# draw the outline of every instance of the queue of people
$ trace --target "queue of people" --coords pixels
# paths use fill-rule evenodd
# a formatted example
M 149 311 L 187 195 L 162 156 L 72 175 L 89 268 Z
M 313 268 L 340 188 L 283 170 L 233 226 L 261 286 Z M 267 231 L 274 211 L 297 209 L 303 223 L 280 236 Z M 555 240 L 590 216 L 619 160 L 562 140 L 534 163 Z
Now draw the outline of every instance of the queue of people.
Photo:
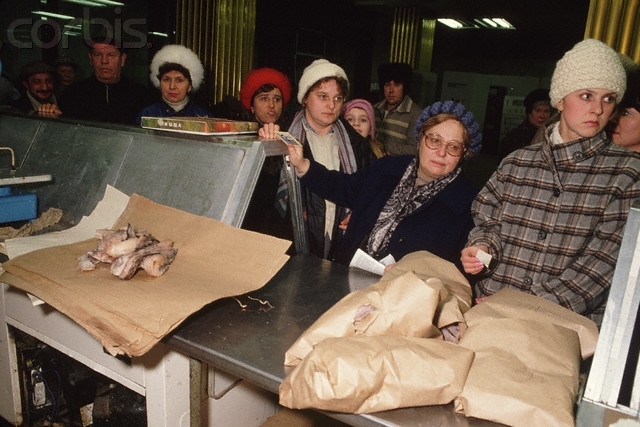
M 287 75 L 270 67 L 256 68 L 246 75 L 238 94 L 243 118 L 260 123 L 260 138 L 275 139 L 275 131 L 287 130 L 301 145 L 288 145 L 288 158 L 302 184 L 303 223 L 312 254 L 347 265 L 359 248 L 378 260 L 390 256 L 398 260 L 412 251 L 427 250 L 455 264 L 472 281 L 477 302 L 505 287 L 544 297 L 600 323 L 618 254 L 622 233 L 631 201 L 640 196 L 640 118 L 640 71 L 627 72 L 620 55 L 601 41 L 586 39 L 572 47 L 556 64 L 549 89 L 536 89 L 524 99 L 526 118 L 502 143 L 499 167 L 480 190 L 464 175 L 463 164 L 480 152 L 482 136 L 472 113 L 461 102 L 437 101 L 422 110 L 410 97 L 413 68 L 405 63 L 386 63 L 378 68 L 379 83 L 384 99 L 374 104 L 362 98 L 350 100 L 350 81 L 342 67 L 325 59 L 316 59 L 305 68 L 297 84 L 298 109 L 290 119 L 287 110 L 294 89 Z M 151 61 L 149 79 L 158 90 L 156 94 L 122 76 L 127 54 L 116 44 L 98 40 L 90 43 L 88 55 L 93 72 L 90 77 L 56 88 L 65 78 L 40 60 L 24 66 L 20 77 L 25 96 L 15 105 L 25 113 L 127 124 L 139 123 L 142 116 L 171 117 L 213 116 L 209 110 L 197 104 L 191 95 L 200 87 L 206 75 L 199 57 L 185 46 L 169 45 L 159 50 Z M 270 183 L 259 191 L 265 194 L 257 214 L 274 205 L 284 217 L 288 210 L 285 168 L 281 159 L 269 166 Z M 67 58 L 58 61 L 70 77 L 78 67 Z M 479 250 L 490 255 L 493 262 L 480 261 Z

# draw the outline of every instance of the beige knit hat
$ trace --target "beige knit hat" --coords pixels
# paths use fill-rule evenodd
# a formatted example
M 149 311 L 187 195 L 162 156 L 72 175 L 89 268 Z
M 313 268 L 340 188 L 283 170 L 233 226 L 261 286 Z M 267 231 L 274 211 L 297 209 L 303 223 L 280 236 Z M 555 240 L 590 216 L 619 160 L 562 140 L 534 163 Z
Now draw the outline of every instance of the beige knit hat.
M 618 56 L 627 74 L 640 71 L 640 65 L 633 61 L 634 60 L 627 55 L 619 52 L 618 51 Z
M 595 88 L 611 90 L 617 94 L 617 102 L 621 101 L 626 88 L 626 75 L 617 53 L 610 47 L 598 40 L 592 39 L 586 39 L 578 43 L 557 62 L 552 78 L 550 92 L 551 106 L 556 107 L 559 101 L 569 94 L 577 90 Z
M 303 73 L 298 85 L 297 101 L 301 104 L 305 95 L 311 86 L 321 79 L 327 77 L 341 77 L 348 81 L 345 71 L 339 66 L 324 59 L 317 59 L 304 69 Z

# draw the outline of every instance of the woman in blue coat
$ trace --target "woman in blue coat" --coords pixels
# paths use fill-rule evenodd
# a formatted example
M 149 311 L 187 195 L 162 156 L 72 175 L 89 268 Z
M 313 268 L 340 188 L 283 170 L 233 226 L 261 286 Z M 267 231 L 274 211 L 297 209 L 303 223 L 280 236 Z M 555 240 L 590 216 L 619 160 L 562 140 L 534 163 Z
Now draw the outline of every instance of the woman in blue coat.
M 204 77 L 204 69 L 202 63 L 194 52 L 182 45 L 166 45 L 156 53 L 150 65 L 150 80 L 160 91 L 161 101 L 148 105 L 140 111 L 135 122 L 140 125 L 142 117 L 211 117 L 212 115 L 209 111 L 201 107 L 191 98 L 190 94 L 198 89 Z
M 317 162 L 304 158 L 301 147 L 289 146 L 289 156 L 302 185 L 324 198 L 351 209 L 352 213 L 334 260 L 348 266 L 358 247 L 379 260 L 391 254 L 396 261 L 411 252 L 426 250 L 457 265 L 461 270 L 460 255 L 473 224 L 470 207 L 478 189 L 462 174 L 461 167 L 463 161 L 478 154 L 481 147 L 481 134 L 472 114 L 459 103 L 449 101 L 436 103 L 423 110 L 416 127 L 417 156 L 385 156 L 370 166 L 350 175 L 337 171 L 330 171 Z

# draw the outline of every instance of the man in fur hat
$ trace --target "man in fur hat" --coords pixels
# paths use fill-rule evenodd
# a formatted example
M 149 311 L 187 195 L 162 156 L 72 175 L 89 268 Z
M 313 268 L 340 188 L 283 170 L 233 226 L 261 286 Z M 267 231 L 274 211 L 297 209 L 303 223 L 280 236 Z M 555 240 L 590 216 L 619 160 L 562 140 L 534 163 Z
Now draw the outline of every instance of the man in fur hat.
M 385 99 L 374 105 L 374 109 L 376 117 L 376 140 L 381 141 L 384 145 L 386 152 L 392 155 L 417 154 L 417 147 L 414 137 L 415 127 L 422 110 L 409 96 L 413 72 L 412 67 L 405 63 L 389 63 L 381 65 L 378 69 L 379 84 Z

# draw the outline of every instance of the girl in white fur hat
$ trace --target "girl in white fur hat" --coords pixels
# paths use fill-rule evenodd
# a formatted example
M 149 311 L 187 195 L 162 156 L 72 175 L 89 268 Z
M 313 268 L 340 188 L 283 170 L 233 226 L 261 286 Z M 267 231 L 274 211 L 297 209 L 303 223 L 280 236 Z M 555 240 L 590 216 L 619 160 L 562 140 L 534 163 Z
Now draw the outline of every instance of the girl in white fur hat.
M 184 46 L 178 45 L 167 45 L 157 52 L 150 65 L 150 81 L 161 91 L 162 101 L 147 106 L 140 112 L 137 118 L 137 124 L 141 123 L 141 117 L 213 117 L 209 111 L 199 106 L 188 95 L 198 89 L 202 82 L 204 75 L 204 69 L 202 63 L 194 52 Z

